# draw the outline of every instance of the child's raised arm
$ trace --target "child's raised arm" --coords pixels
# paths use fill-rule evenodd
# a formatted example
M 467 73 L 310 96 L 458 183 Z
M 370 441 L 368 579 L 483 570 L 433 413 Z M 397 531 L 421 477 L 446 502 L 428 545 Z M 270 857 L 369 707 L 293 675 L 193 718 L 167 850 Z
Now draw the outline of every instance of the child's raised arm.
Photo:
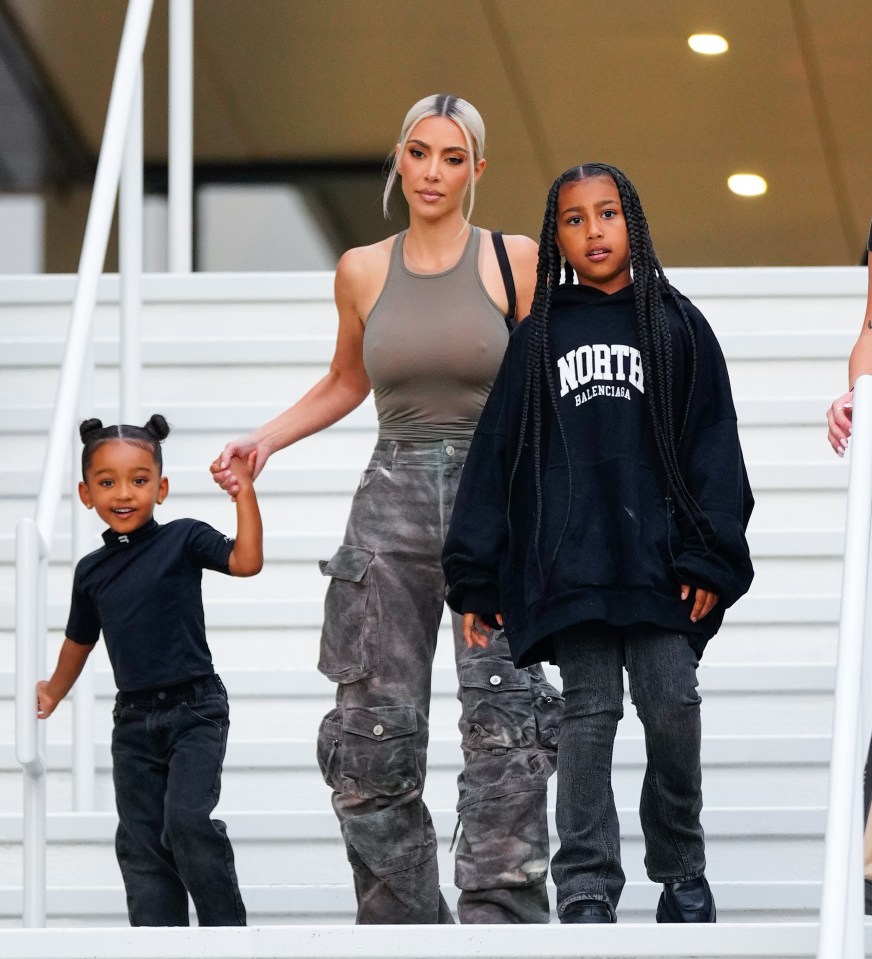
M 51 715 L 59 703 L 68 693 L 79 676 L 94 646 L 82 644 L 65 637 L 60 651 L 57 665 L 51 678 L 37 683 L 36 689 L 38 718 L 45 719 Z
M 235 500 L 237 515 L 237 530 L 234 547 L 229 558 L 230 575 L 244 577 L 255 575 L 261 571 L 263 564 L 263 537 L 262 522 L 253 482 L 253 471 L 256 455 L 252 453 L 245 460 L 234 457 L 231 461 L 231 468 L 237 480 L 238 489 L 235 495 Z

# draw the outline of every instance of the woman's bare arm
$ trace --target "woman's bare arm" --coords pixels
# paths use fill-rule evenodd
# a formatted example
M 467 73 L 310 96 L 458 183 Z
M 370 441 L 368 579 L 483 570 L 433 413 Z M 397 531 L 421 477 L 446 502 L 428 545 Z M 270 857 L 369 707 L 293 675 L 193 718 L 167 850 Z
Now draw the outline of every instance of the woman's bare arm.
M 230 466 L 231 459 L 236 456 L 247 461 L 253 452 L 252 479 L 257 477 L 272 454 L 335 423 L 361 404 L 370 391 L 370 383 L 363 363 L 363 340 L 364 324 L 357 306 L 361 289 L 365 289 L 368 281 L 367 265 L 371 248 L 357 248 L 344 254 L 337 267 L 334 288 L 339 320 L 336 346 L 329 370 L 308 392 L 289 408 L 251 433 L 228 443 L 221 454 L 211 465 L 213 480 L 233 496 L 238 485 Z

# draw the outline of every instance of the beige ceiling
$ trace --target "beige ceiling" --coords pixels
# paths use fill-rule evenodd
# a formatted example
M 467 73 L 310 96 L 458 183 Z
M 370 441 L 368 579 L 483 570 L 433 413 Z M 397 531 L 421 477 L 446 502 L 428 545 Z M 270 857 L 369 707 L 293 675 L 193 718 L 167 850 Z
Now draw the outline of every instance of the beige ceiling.
M 865 0 L 380 0 L 195 0 L 195 151 L 199 160 L 239 162 L 379 159 L 389 151 L 408 105 L 428 93 L 446 91 L 464 96 L 480 108 L 488 127 L 488 169 L 479 191 L 475 219 L 482 224 L 537 236 L 547 186 L 564 168 L 586 160 L 610 161 L 625 170 L 638 186 L 661 258 L 668 265 L 790 265 L 859 263 L 872 213 L 872 4 Z M 98 150 L 125 5 L 119 0 L 7 0 L 86 142 Z M 166 159 L 166 1 L 156 3 L 146 57 L 146 153 L 151 160 Z M 726 190 L 726 177 L 736 171 L 759 172 L 770 182 L 765 198 L 738 198 Z M 723 57 L 702 57 L 690 51 L 685 40 L 693 32 L 721 32 L 731 44 Z

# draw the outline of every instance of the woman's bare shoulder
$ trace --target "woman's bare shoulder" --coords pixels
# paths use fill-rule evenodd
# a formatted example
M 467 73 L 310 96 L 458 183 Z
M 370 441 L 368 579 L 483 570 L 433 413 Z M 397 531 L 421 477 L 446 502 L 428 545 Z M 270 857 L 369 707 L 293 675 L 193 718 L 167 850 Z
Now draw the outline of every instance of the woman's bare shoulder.
M 517 317 L 519 321 L 528 315 L 531 307 L 535 287 L 538 262 L 538 245 L 529 236 L 518 234 L 504 236 L 506 249 L 511 265 L 517 292 Z
M 526 235 L 518 234 L 504 235 L 505 246 L 510 257 L 515 256 L 525 259 L 531 258 L 535 260 L 538 256 L 538 246 L 536 242 Z
M 337 304 L 352 303 L 356 313 L 364 321 L 384 286 L 389 268 L 391 251 L 396 237 L 392 236 L 369 245 L 351 248 L 341 255 L 337 265 L 335 279 L 335 289 Z
M 393 235 L 387 238 L 368 245 L 350 248 L 342 254 L 337 265 L 337 275 L 341 272 L 351 278 L 361 275 L 365 276 L 381 265 L 386 269 L 389 262 L 391 250 L 397 236 Z

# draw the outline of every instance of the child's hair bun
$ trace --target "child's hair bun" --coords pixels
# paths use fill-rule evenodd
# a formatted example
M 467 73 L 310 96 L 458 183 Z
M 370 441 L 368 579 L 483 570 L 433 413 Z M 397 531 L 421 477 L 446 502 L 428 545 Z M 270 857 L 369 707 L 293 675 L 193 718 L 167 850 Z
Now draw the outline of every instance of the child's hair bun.
M 97 418 L 90 418 L 81 422 L 79 429 L 81 439 L 83 443 L 86 442 L 90 434 L 103 429 L 103 425 L 101 420 Z
M 159 414 L 153 414 L 143 428 L 156 437 L 158 441 L 162 441 L 170 433 L 170 427 L 163 415 Z

